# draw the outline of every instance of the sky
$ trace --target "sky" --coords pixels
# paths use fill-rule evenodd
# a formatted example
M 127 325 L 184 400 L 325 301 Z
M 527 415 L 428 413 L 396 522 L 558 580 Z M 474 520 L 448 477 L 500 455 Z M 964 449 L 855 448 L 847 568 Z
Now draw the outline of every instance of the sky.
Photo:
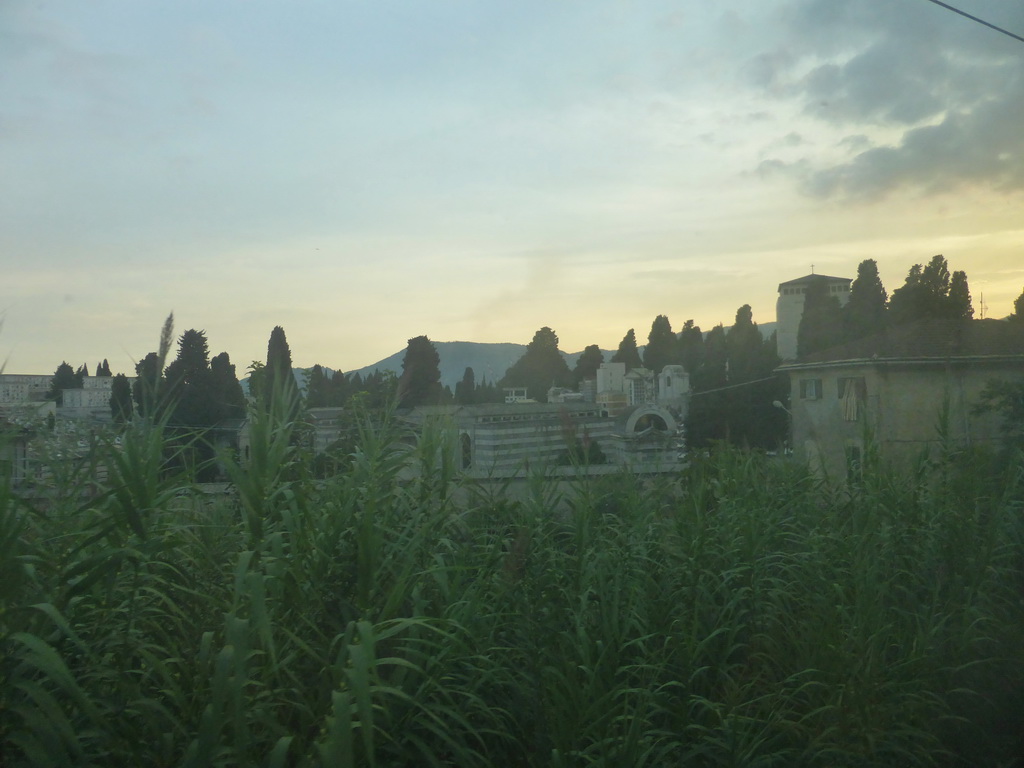
M 912 267 L 940 253 L 968 274 L 977 315 L 1006 316 L 1024 287 L 1024 44 L 924 0 L 517 1 L 429 0 L 2 0 L 0 10 L 0 356 L 7 373 L 51 373 L 62 360 L 133 374 L 134 363 L 156 348 L 163 320 L 173 311 L 176 331 L 205 330 L 212 355 L 227 350 L 241 377 L 252 360 L 264 359 L 271 328 L 284 327 L 295 365 L 358 369 L 404 348 L 409 338 L 527 343 L 541 326 L 553 327 L 567 353 L 594 344 L 613 349 L 631 327 L 643 344 L 655 315 L 666 314 L 677 331 L 688 318 L 707 330 L 750 303 L 756 322 L 772 322 L 779 283 L 811 272 L 854 277 L 860 260 L 874 258 L 890 294 Z M 1024 2 L 953 0 L 967 12 L 1024 37 Z

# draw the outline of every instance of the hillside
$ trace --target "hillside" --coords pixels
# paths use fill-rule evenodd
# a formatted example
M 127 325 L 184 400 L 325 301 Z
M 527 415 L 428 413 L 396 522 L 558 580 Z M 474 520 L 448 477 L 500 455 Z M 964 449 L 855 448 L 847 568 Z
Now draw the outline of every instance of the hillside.
M 434 341 L 440 359 L 441 383 L 454 389 L 455 384 L 461 380 L 467 367 L 473 368 L 477 383 L 485 380 L 497 383 L 525 351 L 527 345 L 512 343 L 486 343 L 461 341 L 447 342 Z M 375 370 L 392 371 L 397 375 L 401 374 L 405 348 L 375 363 L 353 371 L 346 371 L 346 374 L 357 373 L 364 377 Z M 776 322 L 759 324 L 759 329 L 766 339 L 775 331 Z M 582 351 L 562 354 L 569 367 L 573 368 Z M 614 354 L 614 350 L 603 350 L 606 362 Z M 641 355 L 645 347 L 640 346 Z
M 461 341 L 447 342 L 434 341 L 440 360 L 441 383 L 452 388 L 461 380 L 467 367 L 473 368 L 477 382 L 498 382 L 505 373 L 525 352 L 526 345 L 513 343 L 486 343 Z M 392 371 L 397 375 L 401 374 L 405 348 L 375 363 L 353 371 L 346 371 L 347 374 L 358 373 L 364 377 L 376 370 Z M 570 368 L 574 366 L 581 352 L 563 354 Z M 605 351 L 605 358 L 609 359 L 613 352 Z

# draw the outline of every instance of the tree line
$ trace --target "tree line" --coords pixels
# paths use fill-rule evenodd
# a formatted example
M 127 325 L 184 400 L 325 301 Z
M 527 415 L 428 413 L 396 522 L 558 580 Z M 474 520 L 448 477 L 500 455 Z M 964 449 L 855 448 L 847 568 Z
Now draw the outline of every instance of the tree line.
M 797 358 L 803 358 L 839 345 L 881 333 L 889 328 L 921 321 L 944 321 L 964 322 L 974 318 L 974 309 L 966 272 L 958 270 L 951 273 L 946 258 L 937 254 L 926 264 L 915 264 L 909 270 L 904 283 L 889 296 L 879 276 L 877 262 L 873 259 L 865 259 L 859 264 L 856 278 L 852 281 L 848 303 L 843 307 L 835 295 L 829 293 L 825 280 L 812 283 L 807 288 L 797 342 Z M 1015 304 L 1016 315 L 1020 317 L 1024 304 L 1024 291 Z
M 668 365 L 682 365 L 690 376 L 692 396 L 687 428 L 689 444 L 698 448 L 720 440 L 760 448 L 776 448 L 788 432 L 787 415 L 772 403 L 789 399 L 786 378 L 774 373 L 779 364 L 774 334 L 765 338 L 754 321 L 749 303 L 738 308 L 730 329 L 720 324 L 705 332 L 689 318 L 677 332 L 666 315 L 655 316 L 642 351 L 633 327 L 626 332 L 609 361 L 624 363 L 627 369 L 645 368 L 657 375 Z M 400 376 L 378 371 L 365 377 L 329 371 L 319 363 L 308 370 L 304 397 L 296 384 L 285 330 L 278 325 L 271 331 L 266 361 L 253 361 L 249 367 L 249 398 L 258 405 L 279 388 L 297 408 L 341 407 L 357 403 L 361 409 L 380 409 L 393 402 L 404 408 L 446 404 L 469 405 L 503 402 L 505 387 L 525 388 L 530 399 L 545 403 L 549 387 L 579 388 L 584 380 L 595 378 L 606 357 L 597 343 L 586 347 L 571 370 L 565 360 L 555 330 L 545 326 L 536 332 L 523 354 L 498 382 L 479 381 L 470 367 L 453 390 L 441 384 L 438 352 L 426 335 L 409 338 Z M 880 279 L 875 259 L 861 261 L 844 306 L 822 280 L 808 285 L 798 336 L 798 354 L 801 358 L 908 323 L 931 320 L 967 321 L 975 316 L 966 272 L 950 270 L 946 259 L 938 254 L 927 263 L 912 265 L 902 286 L 889 295 Z M 159 352 L 151 352 L 136 365 L 134 386 L 122 373 L 112 378 L 111 413 L 120 424 L 136 415 L 149 416 L 162 397 L 172 404 L 168 425 L 185 430 L 209 430 L 220 422 L 245 416 L 246 399 L 227 351 L 210 358 L 206 332 L 189 328 L 178 340 L 177 357 L 164 367 L 170 344 L 168 325 Z M 77 371 L 63 361 L 53 376 L 49 396 L 59 401 L 63 389 L 80 387 L 89 370 L 84 364 Z M 1011 322 L 1024 322 L 1024 291 L 1015 302 Z M 106 359 L 97 366 L 97 376 L 112 375 Z

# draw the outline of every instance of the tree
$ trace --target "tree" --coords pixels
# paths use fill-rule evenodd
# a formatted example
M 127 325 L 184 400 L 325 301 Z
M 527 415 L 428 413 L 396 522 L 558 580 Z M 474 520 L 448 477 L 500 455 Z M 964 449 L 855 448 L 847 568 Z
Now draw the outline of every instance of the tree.
M 155 352 L 151 352 L 135 365 L 136 379 L 133 385 L 133 396 L 139 414 L 145 416 L 153 416 L 161 381 L 161 364 L 159 355 Z
M 51 381 L 50 387 L 45 396 L 47 400 L 52 400 L 56 402 L 58 406 L 63 405 L 63 389 L 76 389 L 82 387 L 82 381 L 70 364 L 63 360 L 57 368 Z
M 259 396 L 265 404 L 275 397 L 284 397 L 291 405 L 290 417 L 296 416 L 299 403 L 299 393 L 292 369 L 292 361 L 291 354 L 284 330 L 281 326 L 275 326 L 272 330 L 268 343 L 268 349 L 266 365 L 260 374 L 260 380 L 257 386 Z
M 727 333 L 726 340 L 728 367 L 728 379 L 730 383 L 750 381 L 760 375 L 761 351 L 763 340 L 756 323 L 753 322 L 752 309 L 748 303 L 737 309 L 733 327 Z
M 677 340 L 667 316 L 663 315 L 658 315 L 653 322 L 648 338 L 648 342 L 643 353 L 643 366 L 656 374 L 661 372 L 665 365 L 679 363 L 679 352 Z
M 843 310 L 844 337 L 848 340 L 856 340 L 883 332 L 886 328 L 888 295 L 880 279 L 876 261 L 872 259 L 866 259 L 859 264 L 856 278 L 851 285 L 849 301 Z
M 83 386 L 85 379 L 89 377 L 89 372 L 87 364 L 83 363 L 76 372 L 76 376 L 78 377 L 79 387 Z
M 572 372 L 573 385 L 578 389 L 582 381 L 589 379 L 596 379 L 598 369 L 603 364 L 604 360 L 603 353 L 597 344 L 592 345 L 588 345 L 580 355 Z
M 974 316 L 966 273 L 958 271 L 951 275 L 945 257 L 936 254 L 924 268 L 919 264 L 912 265 L 903 286 L 895 291 L 890 300 L 890 322 L 897 325 L 929 318 L 967 320 Z
M 126 375 L 119 373 L 113 379 L 111 386 L 110 408 L 113 421 L 122 425 L 131 419 L 133 412 L 132 390 L 131 385 Z
M 724 416 L 727 438 L 733 443 L 749 447 L 774 448 L 784 439 L 787 426 L 785 415 L 772 405 L 773 401 L 785 399 L 786 379 L 774 375 L 774 370 L 780 363 L 773 338 L 765 340 L 753 319 L 750 305 L 744 305 L 737 310 L 735 321 L 726 338 L 728 361 L 727 379 L 729 388 L 723 392 Z
M 946 311 L 946 316 L 953 320 L 969 320 L 973 318 L 974 312 L 970 291 L 965 271 L 954 271 L 950 281 Z
M 339 407 L 345 404 L 348 398 L 351 387 L 345 374 L 340 370 L 336 370 L 333 374 L 330 381 L 330 396 L 328 401 L 330 406 Z
M 176 359 L 166 367 L 165 376 L 173 402 L 173 411 L 170 421 L 173 426 L 193 428 L 212 426 L 218 419 L 218 407 L 213 392 L 212 379 L 208 357 L 208 343 L 204 331 L 189 329 L 178 339 L 178 353 Z
M 693 320 L 689 319 L 684 324 L 678 338 L 678 356 L 681 363 L 691 376 L 699 369 L 703 361 L 704 337 L 700 327 L 695 325 Z
M 625 363 L 627 371 L 636 368 L 641 368 L 643 364 L 639 353 L 635 334 L 635 330 L 631 328 L 623 338 L 611 359 L 612 363 Z
M 722 389 L 727 386 L 728 350 L 726 332 L 720 323 L 709 332 L 703 344 L 701 365 L 691 373 L 691 385 L 694 390 L 687 424 L 689 443 L 694 446 L 705 446 L 711 441 L 725 439 L 728 433 L 725 393 Z
M 327 407 L 330 401 L 330 383 L 325 374 L 323 368 L 320 364 L 315 364 L 309 371 L 306 386 L 306 406 L 309 408 Z
M 527 387 L 528 397 L 541 402 L 546 402 L 548 388 L 555 386 L 569 386 L 572 381 L 572 375 L 558 347 L 558 337 L 550 327 L 543 327 L 537 331 L 522 357 L 508 369 L 501 383 L 505 387 Z
M 166 367 L 165 376 L 171 386 L 176 386 L 182 384 L 196 383 L 209 369 L 208 351 L 208 343 L 204 331 L 189 329 L 182 334 L 178 341 L 178 353 L 176 359 Z
M 454 395 L 454 400 L 456 404 L 463 405 L 471 405 L 475 403 L 476 397 L 475 373 L 472 367 L 466 367 L 462 380 L 456 384 Z
M 1010 315 L 1008 319 L 1017 322 L 1024 322 L 1024 289 L 1021 294 L 1014 302 L 1014 313 Z
M 807 285 L 803 311 L 798 329 L 797 340 L 797 357 L 802 358 L 842 343 L 844 335 L 841 306 L 837 297 L 829 293 L 826 280 L 816 280 Z
M 242 418 L 245 413 L 245 397 L 236 373 L 236 369 L 227 352 L 223 352 L 210 359 L 210 375 L 211 381 L 210 388 L 211 396 L 216 404 L 217 420 L 232 418 Z
M 97 365 L 96 374 L 94 374 L 98 377 L 111 377 L 112 375 L 108 361 L 105 358 L 101 363 Z
M 400 406 L 409 408 L 423 405 L 435 405 L 440 403 L 442 396 L 439 367 L 440 359 L 436 348 L 426 335 L 408 339 L 408 344 L 402 366 L 403 371 L 398 383 L 399 400 Z

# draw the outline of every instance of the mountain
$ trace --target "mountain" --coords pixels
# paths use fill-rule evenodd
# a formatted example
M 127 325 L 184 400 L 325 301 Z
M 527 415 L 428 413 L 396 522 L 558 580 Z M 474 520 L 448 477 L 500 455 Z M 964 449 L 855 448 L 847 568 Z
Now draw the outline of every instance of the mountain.
M 487 343 L 456 341 L 451 342 L 434 341 L 440 360 L 441 385 L 451 387 L 453 391 L 457 382 L 462 380 L 467 366 L 473 369 L 476 382 L 480 383 L 485 380 L 493 383 L 499 381 L 510 367 L 524 354 L 527 345 L 512 343 Z M 359 373 L 362 378 L 376 370 L 391 371 L 400 377 L 405 353 L 403 349 L 377 362 L 353 371 L 346 371 L 346 374 Z M 581 353 L 563 354 L 571 369 Z M 606 353 L 606 360 L 611 354 Z
M 527 345 L 512 343 L 487 343 L 458 341 L 450 342 L 432 342 L 439 353 L 442 386 L 448 386 L 454 391 L 455 386 L 463 377 L 467 367 L 473 367 L 476 383 L 485 381 L 495 383 L 501 380 L 505 373 L 525 352 Z M 345 372 L 347 376 L 357 372 L 364 378 L 376 370 L 393 372 L 400 377 L 405 353 L 405 348 L 373 364 Z M 765 339 L 776 331 L 776 322 L 761 323 L 757 326 Z M 306 372 L 310 369 L 294 368 L 293 372 L 301 389 L 305 388 Z M 577 360 L 582 352 L 562 353 L 570 369 L 574 368 Z M 607 362 L 613 355 L 615 350 L 602 350 Z M 328 378 L 334 373 L 334 369 L 323 368 Z M 248 393 L 248 378 L 242 380 L 244 390 Z M 643 354 L 644 347 L 640 345 L 639 350 Z
M 525 353 L 526 345 L 513 343 L 485 343 L 460 341 L 448 342 L 433 341 L 439 355 L 442 386 L 448 386 L 454 391 L 455 386 L 463 377 L 467 367 L 473 367 L 476 383 L 486 380 L 493 383 L 500 381 L 507 370 Z M 358 372 L 362 378 L 376 370 L 391 371 L 400 377 L 405 353 L 403 349 L 375 363 L 353 371 L 346 371 L 347 376 Z M 764 338 L 768 338 L 776 330 L 776 322 L 760 323 L 758 327 Z M 562 353 L 571 370 L 574 366 L 582 352 Z M 616 350 L 603 350 L 605 360 L 609 361 Z M 640 345 L 639 350 L 643 354 L 644 347 Z

